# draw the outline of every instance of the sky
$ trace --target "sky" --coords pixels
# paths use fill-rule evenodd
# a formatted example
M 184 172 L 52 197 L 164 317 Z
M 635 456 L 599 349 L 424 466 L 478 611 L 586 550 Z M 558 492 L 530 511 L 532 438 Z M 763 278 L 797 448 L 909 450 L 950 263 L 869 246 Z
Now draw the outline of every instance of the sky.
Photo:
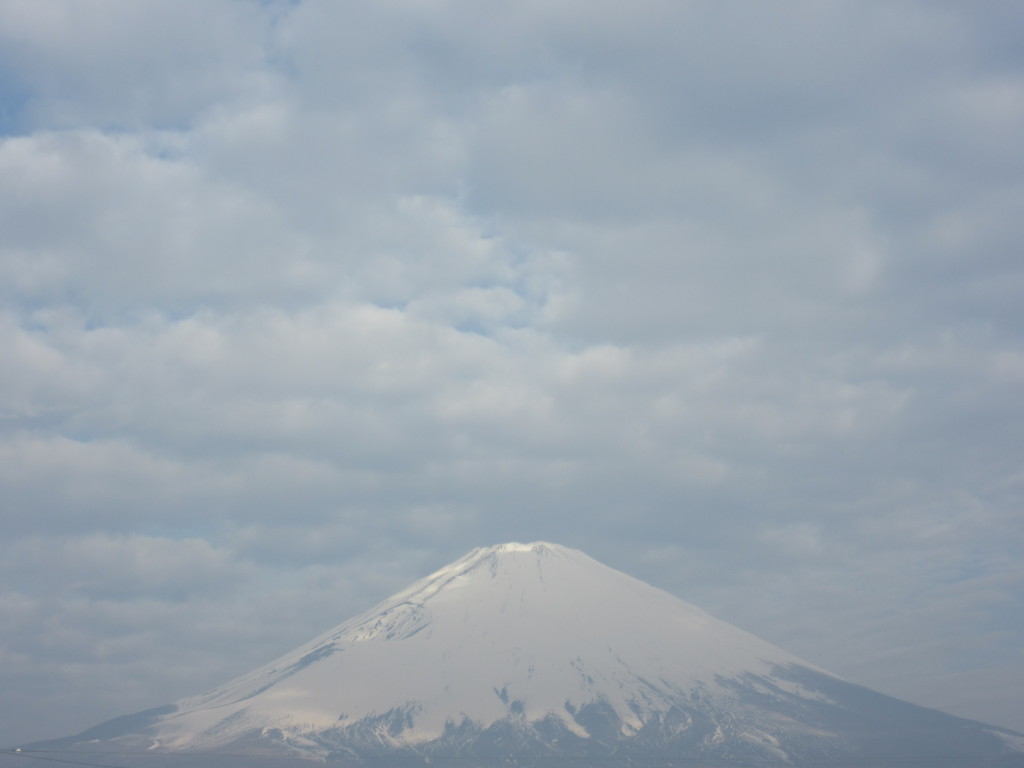
M 0 746 L 72 734 L 110 718 L 189 697 L 273 659 L 477 546 L 544 539 L 580 549 L 849 680 L 932 708 L 1024 731 L 1024 45 L 1024 6 L 1015 0 L 632 1 L 326 0 L 2 0 L 0 21 Z

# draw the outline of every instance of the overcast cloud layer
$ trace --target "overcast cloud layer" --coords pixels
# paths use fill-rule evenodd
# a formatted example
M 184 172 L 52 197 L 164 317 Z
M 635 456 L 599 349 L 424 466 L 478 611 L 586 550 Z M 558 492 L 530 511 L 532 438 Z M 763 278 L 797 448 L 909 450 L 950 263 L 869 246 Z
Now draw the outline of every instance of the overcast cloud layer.
M 218 685 L 313 636 L 478 545 L 544 539 L 580 548 L 852 681 L 953 713 L 1024 730 L 1024 112 L 1024 7 L 1019 3 L 868 0 L 775 3 L 384 0 L 368 3 L 201 0 L 6 0 L 0 13 L 0 746 L 58 736 Z

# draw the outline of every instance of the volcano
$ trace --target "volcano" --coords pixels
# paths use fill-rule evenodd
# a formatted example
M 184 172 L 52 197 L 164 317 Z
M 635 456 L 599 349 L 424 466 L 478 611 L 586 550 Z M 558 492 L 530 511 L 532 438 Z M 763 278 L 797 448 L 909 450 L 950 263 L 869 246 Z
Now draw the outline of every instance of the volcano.
M 913 705 L 846 682 L 665 592 L 601 564 L 576 549 L 541 542 L 480 548 L 270 664 L 196 697 L 103 724 L 74 737 L 23 748 L 26 756 L 37 750 L 104 753 L 121 765 L 256 766 L 310 765 L 309 760 L 343 765 L 604 766 L 881 766 L 933 764 L 963 768 L 985 765 L 1024 767 L 1024 735 Z

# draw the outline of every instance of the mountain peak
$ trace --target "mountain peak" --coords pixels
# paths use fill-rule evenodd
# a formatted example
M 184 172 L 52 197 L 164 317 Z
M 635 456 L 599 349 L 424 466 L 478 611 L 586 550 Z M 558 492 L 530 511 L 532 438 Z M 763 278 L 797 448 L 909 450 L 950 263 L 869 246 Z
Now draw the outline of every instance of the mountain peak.
M 490 546 L 477 548 L 437 572 L 439 573 L 480 562 L 485 560 L 498 558 L 532 556 L 539 558 L 551 556 L 574 557 L 587 558 L 581 551 L 560 545 L 542 541 L 536 541 L 530 543 L 508 542 Z
M 509 542 L 488 547 L 481 548 L 475 551 L 486 553 L 525 552 L 532 552 L 536 554 L 544 554 L 550 552 L 563 552 L 576 551 L 563 546 L 542 541 L 536 541 L 531 543 Z
M 793 762 L 830 755 L 860 755 L 902 716 L 939 744 L 971 745 L 980 755 L 1007 748 L 993 730 L 916 707 L 855 687 L 654 587 L 601 564 L 577 550 L 546 542 L 511 542 L 475 550 L 272 663 L 148 718 L 145 725 L 114 739 L 121 746 L 152 752 L 233 750 L 243 745 L 273 753 L 325 759 L 342 754 L 362 760 L 417 756 L 585 757 L 594 764 L 617 757 L 782 760 Z
M 573 559 L 577 558 L 591 560 L 583 552 L 564 546 L 543 541 L 536 541 L 531 543 L 510 542 L 474 549 L 463 557 L 441 570 L 495 558 L 532 556 L 539 558 L 555 556 Z
M 512 543 L 476 549 L 381 603 L 261 669 L 196 698 L 180 702 L 175 725 L 165 728 L 165 737 L 178 746 L 221 743 L 258 721 L 288 733 L 352 727 L 387 713 L 403 712 L 405 726 L 388 738 L 396 744 L 425 744 L 442 737 L 452 723 L 468 722 L 486 729 L 511 716 L 528 724 L 551 720 L 581 739 L 591 735 L 574 713 L 598 701 L 608 709 L 623 734 L 635 732 L 650 718 L 672 710 L 681 692 L 720 690 L 718 678 L 748 672 L 767 674 L 774 665 L 805 664 L 795 657 L 649 585 L 603 565 L 579 551 L 547 542 Z M 225 720 L 212 729 L 198 728 L 215 712 Z

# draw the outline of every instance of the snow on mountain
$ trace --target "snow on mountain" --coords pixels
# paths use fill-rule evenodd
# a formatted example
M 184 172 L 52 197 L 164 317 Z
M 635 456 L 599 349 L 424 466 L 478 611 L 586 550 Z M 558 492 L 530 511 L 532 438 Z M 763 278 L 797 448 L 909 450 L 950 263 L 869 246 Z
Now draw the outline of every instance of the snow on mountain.
M 409 725 L 389 737 L 395 744 L 416 744 L 439 738 L 448 723 L 469 720 L 484 728 L 513 713 L 531 723 L 552 715 L 581 738 L 588 735 L 572 713 L 592 701 L 604 701 L 621 720 L 624 735 L 638 730 L 653 712 L 668 712 L 678 697 L 696 689 L 721 690 L 715 678 L 746 672 L 768 674 L 773 664 L 806 664 L 787 653 L 726 624 L 664 592 L 600 564 L 579 551 L 547 543 L 507 544 L 476 550 L 362 614 L 266 666 L 199 697 L 178 702 L 179 713 L 160 728 L 160 743 L 175 747 L 223 744 L 255 727 L 274 728 L 290 736 L 347 725 L 398 710 L 409 712 Z
M 660 590 L 603 565 L 575 549 L 539 542 L 477 549 L 358 616 L 263 667 L 201 695 L 67 740 L 169 753 L 206 754 L 243 748 L 261 753 L 330 759 L 378 759 L 388 755 L 491 758 L 548 756 L 599 761 L 702 756 L 707 759 L 797 762 L 829 755 L 853 756 L 897 750 L 910 755 L 1022 755 L 1011 746 L 1016 735 L 894 700 L 843 681 Z

